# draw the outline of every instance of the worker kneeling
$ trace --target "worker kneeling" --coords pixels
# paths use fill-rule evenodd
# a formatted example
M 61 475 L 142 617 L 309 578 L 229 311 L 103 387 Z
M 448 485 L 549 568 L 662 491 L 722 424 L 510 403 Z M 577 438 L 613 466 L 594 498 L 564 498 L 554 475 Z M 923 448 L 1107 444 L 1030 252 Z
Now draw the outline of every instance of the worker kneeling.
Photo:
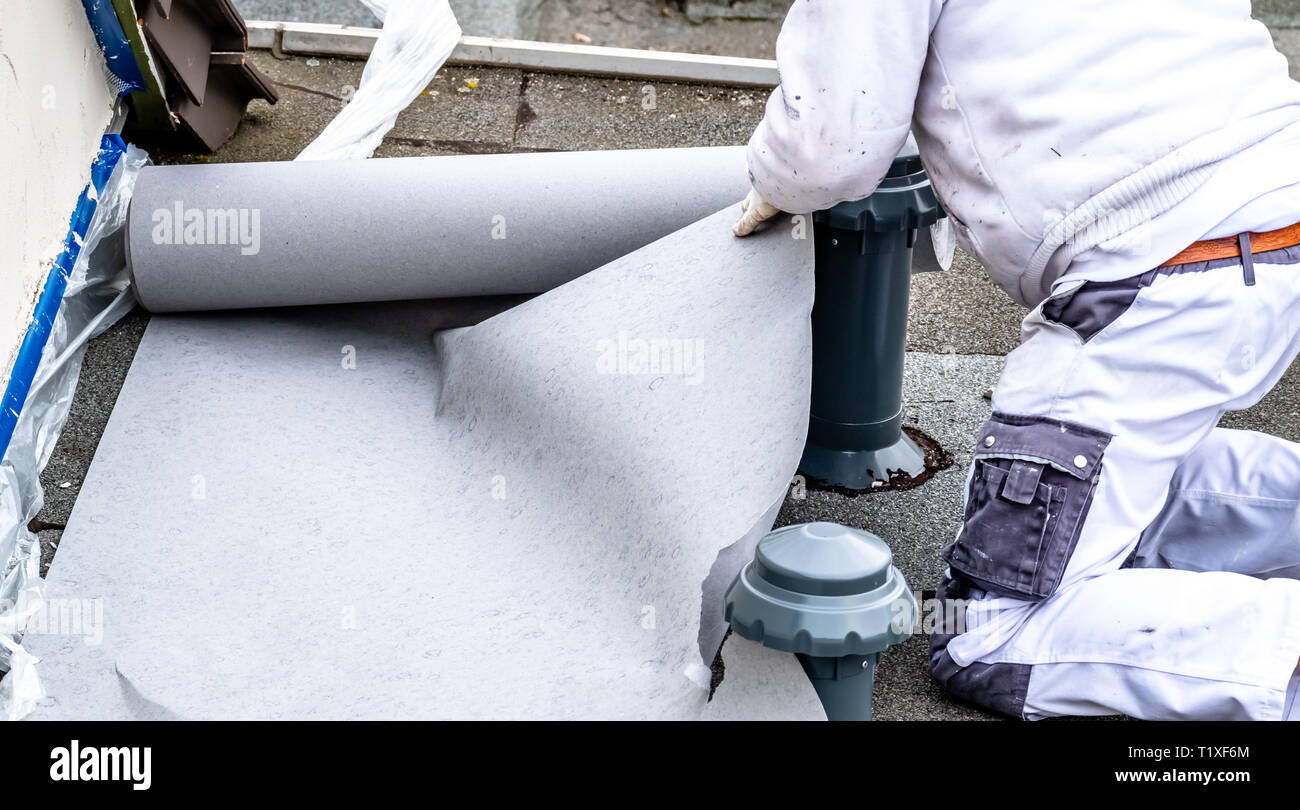
M 1031 311 L 1023 322 L 1022 345 L 1009 355 L 969 471 L 963 528 L 945 555 L 949 567 L 937 596 L 965 605 L 963 625 L 932 634 L 931 672 L 951 694 L 1023 719 L 1119 713 L 1153 719 L 1279 719 L 1293 715 L 1300 648 L 1300 445 L 1264 434 L 1218 428 L 1222 414 L 1252 406 L 1281 378 L 1300 347 L 1300 89 L 1247 2 L 1168 0 L 1044 3 L 1031 0 L 880 0 L 868 9 L 849 0 L 796 1 L 776 45 L 781 81 L 748 148 L 753 188 L 735 232 L 742 236 L 779 211 L 806 213 L 872 193 L 911 129 L 937 194 L 967 251 L 979 258 L 997 284 Z

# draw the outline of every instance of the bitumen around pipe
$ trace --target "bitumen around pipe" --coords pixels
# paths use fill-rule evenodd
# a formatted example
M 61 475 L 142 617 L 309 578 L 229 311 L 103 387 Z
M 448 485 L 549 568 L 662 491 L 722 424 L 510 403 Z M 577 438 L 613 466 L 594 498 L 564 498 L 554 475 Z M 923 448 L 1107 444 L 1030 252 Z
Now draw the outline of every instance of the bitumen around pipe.
M 909 326 L 904 421 L 936 440 L 955 462 L 915 488 L 854 497 L 793 484 L 777 524 L 825 520 L 867 529 L 888 541 L 910 586 L 924 599 L 943 571 L 940 552 L 959 528 L 963 482 L 977 429 L 989 415 L 988 389 L 996 383 L 1005 355 L 1017 345 L 1022 311 L 988 282 L 977 262 L 961 254 L 951 272 L 915 276 Z M 376 157 L 520 151 L 703 146 L 744 143 L 761 117 L 766 91 L 533 73 L 505 68 L 446 68 L 400 118 L 377 152 Z M 274 82 L 282 100 L 274 107 L 255 101 L 235 138 L 213 156 L 150 150 L 158 163 L 291 160 L 338 111 L 360 78 L 361 61 L 298 57 L 282 60 L 258 50 L 250 57 Z M 38 520 L 54 527 L 41 530 L 43 571 L 57 551 L 61 526 L 67 520 L 149 317 L 138 309 L 89 345 L 69 420 L 42 477 L 46 501 Z M 925 672 L 926 638 L 922 634 L 885 652 L 878 672 L 873 711 L 875 719 L 993 719 L 993 715 L 944 697 Z M 1250 410 L 1225 416 L 1224 426 L 1260 430 L 1300 442 L 1300 371 L 1293 367 L 1272 393 Z M 1300 63 L 1300 27 L 1300 2 L 1257 3 L 1272 23 L 1275 38 L 1294 66 Z M 654 109 L 642 105 L 646 86 L 653 88 Z

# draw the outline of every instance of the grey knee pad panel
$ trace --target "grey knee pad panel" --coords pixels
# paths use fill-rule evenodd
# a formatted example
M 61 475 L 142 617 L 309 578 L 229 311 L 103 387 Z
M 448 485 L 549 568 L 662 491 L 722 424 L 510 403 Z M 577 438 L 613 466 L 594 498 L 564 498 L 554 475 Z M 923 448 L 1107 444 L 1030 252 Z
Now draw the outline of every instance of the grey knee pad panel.
M 1032 666 L 1028 664 L 999 663 L 995 664 L 974 663 L 966 667 L 958 666 L 947 651 L 948 643 L 960 633 L 961 627 L 944 626 L 945 632 L 937 632 L 930 635 L 930 673 L 949 694 L 987 709 L 1020 719 L 1024 719 L 1024 707 Z M 943 617 L 958 617 L 964 612 L 964 606 L 952 602 L 966 598 L 966 590 L 962 585 L 946 577 L 938 589 L 937 596 Z

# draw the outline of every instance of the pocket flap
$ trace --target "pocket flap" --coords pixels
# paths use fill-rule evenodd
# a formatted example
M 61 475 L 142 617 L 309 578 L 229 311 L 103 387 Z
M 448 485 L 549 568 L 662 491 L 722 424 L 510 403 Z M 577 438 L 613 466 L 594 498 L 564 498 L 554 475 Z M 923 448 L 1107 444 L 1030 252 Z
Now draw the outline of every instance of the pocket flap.
M 1073 423 L 1041 417 L 994 413 L 981 430 L 976 450 L 976 457 L 996 457 L 1033 460 L 1045 463 L 1082 481 L 1095 474 L 1112 436 L 1105 432 Z
M 1022 459 L 1016 459 L 1012 464 L 1001 489 L 1001 496 L 1010 501 L 1024 505 L 1032 503 L 1037 491 L 1044 468 L 1044 464 L 1027 461 Z

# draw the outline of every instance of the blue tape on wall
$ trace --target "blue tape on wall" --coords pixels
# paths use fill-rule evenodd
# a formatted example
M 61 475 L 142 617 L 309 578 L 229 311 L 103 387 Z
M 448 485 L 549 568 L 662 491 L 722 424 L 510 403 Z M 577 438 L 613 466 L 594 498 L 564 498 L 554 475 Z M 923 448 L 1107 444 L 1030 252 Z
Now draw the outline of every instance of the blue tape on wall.
M 0 461 L 4 457 L 36 373 L 55 318 L 59 310 L 69 277 L 76 261 L 97 204 L 90 194 L 91 184 L 97 193 L 102 191 L 127 146 L 119 135 L 112 134 L 103 136 L 98 154 L 91 171 L 91 182 L 81 194 L 73 213 L 64 246 L 48 276 L 15 361 L 0 407 Z
M 110 0 L 82 0 L 93 33 L 104 54 L 118 97 L 146 88 L 144 79 Z

